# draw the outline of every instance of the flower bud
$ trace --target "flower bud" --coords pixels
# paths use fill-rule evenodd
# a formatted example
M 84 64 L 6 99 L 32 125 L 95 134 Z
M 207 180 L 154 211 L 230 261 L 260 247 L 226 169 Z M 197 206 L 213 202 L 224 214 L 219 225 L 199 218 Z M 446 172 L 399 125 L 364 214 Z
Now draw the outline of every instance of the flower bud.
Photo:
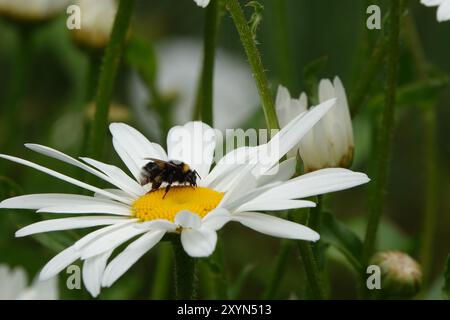
M 70 0 L 57 0 L 59 1 L 51 0 L 0 0 L 0 15 L 4 16 L 15 21 L 29 23 L 35 23 L 48 20 L 60 13 L 62 13 L 70 2 Z
M 108 43 L 114 22 L 115 16 L 118 8 L 117 5 L 116 0 L 98 0 L 94 1 L 90 0 L 79 0 L 75 3 L 80 7 L 81 17 L 81 29 L 72 29 L 72 34 L 74 39 L 80 46 L 92 49 L 100 49 L 105 47 Z
M 371 260 L 371 264 L 379 266 L 381 270 L 381 290 L 384 297 L 391 298 L 409 298 L 414 296 L 420 290 L 422 279 L 422 272 L 419 264 L 415 260 L 405 253 L 398 251 L 385 251 L 375 254 Z
M 303 138 L 299 144 L 299 152 L 304 164 L 305 171 L 309 172 L 325 168 L 336 167 L 349 168 L 352 162 L 354 151 L 353 132 L 351 119 L 345 90 L 339 78 L 336 76 L 333 83 L 327 79 L 321 80 L 319 86 L 319 104 L 333 98 L 337 98 L 336 104 Z M 299 99 L 291 99 L 290 95 L 286 88 L 279 86 L 276 102 L 277 114 L 282 127 L 299 114 L 307 110 L 307 97 L 305 93 L 301 94 Z

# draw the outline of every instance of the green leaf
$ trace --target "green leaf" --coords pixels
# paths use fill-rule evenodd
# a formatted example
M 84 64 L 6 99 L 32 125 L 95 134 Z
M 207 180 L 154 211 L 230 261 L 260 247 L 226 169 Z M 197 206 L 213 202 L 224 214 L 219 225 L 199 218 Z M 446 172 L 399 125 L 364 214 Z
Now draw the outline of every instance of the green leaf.
M 350 229 L 346 225 L 339 221 L 329 212 L 324 212 L 323 215 L 321 236 L 323 241 L 338 249 L 348 260 L 358 273 L 362 270 L 361 260 L 363 249 L 363 244 L 359 237 Z
M 125 53 L 125 60 L 129 65 L 137 70 L 147 84 L 154 83 L 156 77 L 157 69 L 157 60 L 155 52 L 151 44 L 137 37 L 133 37 L 128 41 Z
M 448 84 L 448 77 L 442 77 L 430 78 L 425 81 L 421 81 L 412 83 L 399 87 L 397 94 L 397 106 L 401 107 L 410 106 L 433 106 L 433 103 L 437 101 L 441 92 Z M 368 106 L 370 110 L 381 111 L 384 103 L 384 94 L 378 94 L 370 101 Z
M 450 299 L 450 254 L 449 254 L 446 260 L 446 262 L 444 274 L 444 283 L 443 292 L 446 299 Z

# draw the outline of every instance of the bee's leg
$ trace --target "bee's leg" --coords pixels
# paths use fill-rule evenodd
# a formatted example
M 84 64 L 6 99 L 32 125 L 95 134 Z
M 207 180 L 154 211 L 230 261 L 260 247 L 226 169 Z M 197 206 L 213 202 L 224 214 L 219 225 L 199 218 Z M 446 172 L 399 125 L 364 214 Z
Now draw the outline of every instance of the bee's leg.
M 154 181 L 152 184 L 151 192 L 152 191 L 156 190 L 161 186 L 162 182 L 163 181 Z
M 170 183 L 166 186 L 165 190 L 165 194 L 164 192 L 163 199 L 164 199 L 166 195 L 169 191 L 171 187 L 172 184 Z
M 163 199 L 164 199 L 166 195 L 169 191 L 173 182 L 173 174 L 171 174 L 170 176 L 169 174 L 167 181 L 168 185 L 166 186 L 164 196 L 163 194 Z

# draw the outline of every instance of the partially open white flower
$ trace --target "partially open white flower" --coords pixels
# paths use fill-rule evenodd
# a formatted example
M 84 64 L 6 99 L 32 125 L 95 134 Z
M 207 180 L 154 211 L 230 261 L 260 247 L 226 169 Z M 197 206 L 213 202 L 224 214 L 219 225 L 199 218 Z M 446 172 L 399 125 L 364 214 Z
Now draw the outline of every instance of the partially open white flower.
M 43 269 L 40 276 L 42 280 L 51 278 L 78 259 L 84 260 L 83 279 L 86 287 L 93 296 L 99 295 L 101 286 L 109 287 L 139 259 L 168 233 L 180 234 L 181 242 L 186 253 L 193 257 L 207 257 L 214 251 L 217 239 L 216 231 L 232 220 L 259 232 L 278 237 L 311 241 L 318 241 L 319 234 L 305 226 L 263 213 L 259 211 L 273 211 L 315 206 L 313 202 L 299 199 L 356 186 L 370 181 L 365 174 L 343 169 L 326 169 L 291 179 L 295 172 L 295 159 L 288 159 L 279 164 L 279 160 L 312 128 L 336 102 L 330 100 L 295 118 L 267 143 L 256 147 L 242 147 L 229 152 L 211 169 L 216 142 L 216 131 L 201 122 L 190 122 L 185 125 L 172 128 L 167 137 L 167 153 L 160 145 L 150 142 L 140 133 L 126 124 L 114 123 L 110 125 L 115 150 L 123 161 L 134 178 L 130 177 L 117 167 L 87 158 L 75 159 L 51 148 L 34 144 L 26 144 L 29 149 L 81 168 L 113 185 L 115 189 L 101 189 L 26 160 L 6 155 L 0 157 L 28 166 L 92 192 L 93 196 L 70 194 L 34 194 L 10 198 L 0 203 L 0 208 L 13 208 L 32 209 L 47 213 L 76 214 L 80 216 L 47 220 L 32 224 L 17 231 L 16 236 L 20 237 L 43 232 L 81 228 L 102 227 L 85 236 L 57 255 Z M 163 160 L 178 160 L 187 164 L 201 176 L 196 187 L 178 185 L 171 188 L 164 198 L 164 188 L 149 192 L 150 186 L 143 186 L 139 183 L 143 166 L 149 162 L 148 157 Z M 113 250 L 135 238 L 124 250 L 108 263 Z
M 0 14 L 5 15 L 12 18 L 17 20 L 30 21 L 39 21 L 46 20 L 60 13 L 62 13 L 70 2 L 70 0 L 4 0 L 0 0 Z
M 81 15 L 81 28 L 72 30 L 74 38 L 77 41 L 82 45 L 92 48 L 104 48 L 108 43 L 113 26 L 117 10 L 117 5 L 116 0 L 79 0 L 75 3 L 80 7 Z
M 445 21 L 450 20 L 450 0 L 421 0 L 422 4 L 429 7 L 438 6 L 437 13 L 437 21 L 441 22 Z
M 353 159 L 354 148 L 352 124 L 345 90 L 339 78 L 335 76 L 334 83 L 327 79 L 321 80 L 319 86 L 319 101 L 323 102 L 329 99 L 337 98 L 336 106 L 325 115 L 309 133 L 305 135 L 298 146 L 300 154 L 305 166 L 305 170 L 308 172 L 324 168 L 338 167 L 347 168 L 350 166 Z M 307 96 L 303 92 L 298 99 L 292 99 L 287 89 L 281 86 L 278 90 L 276 101 L 277 114 L 282 127 L 286 126 L 291 119 L 307 110 Z
M 0 264 L 0 300 L 57 300 L 59 296 L 58 291 L 58 283 L 56 277 L 45 281 L 40 281 L 36 279 L 31 286 L 27 286 L 27 276 L 25 271 L 23 268 L 17 267 L 11 270 L 6 264 Z

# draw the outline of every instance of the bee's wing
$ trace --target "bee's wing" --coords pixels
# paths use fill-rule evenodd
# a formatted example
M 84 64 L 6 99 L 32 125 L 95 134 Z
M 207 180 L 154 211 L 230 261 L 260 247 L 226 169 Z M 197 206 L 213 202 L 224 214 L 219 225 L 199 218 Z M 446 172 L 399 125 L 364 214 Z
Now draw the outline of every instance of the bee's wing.
M 177 168 L 177 166 L 169 162 L 162 160 L 154 158 L 150 158 L 150 157 L 148 158 L 144 158 L 144 159 L 152 161 L 158 165 L 158 166 L 163 167 L 161 166 L 166 165 L 172 167 Z

